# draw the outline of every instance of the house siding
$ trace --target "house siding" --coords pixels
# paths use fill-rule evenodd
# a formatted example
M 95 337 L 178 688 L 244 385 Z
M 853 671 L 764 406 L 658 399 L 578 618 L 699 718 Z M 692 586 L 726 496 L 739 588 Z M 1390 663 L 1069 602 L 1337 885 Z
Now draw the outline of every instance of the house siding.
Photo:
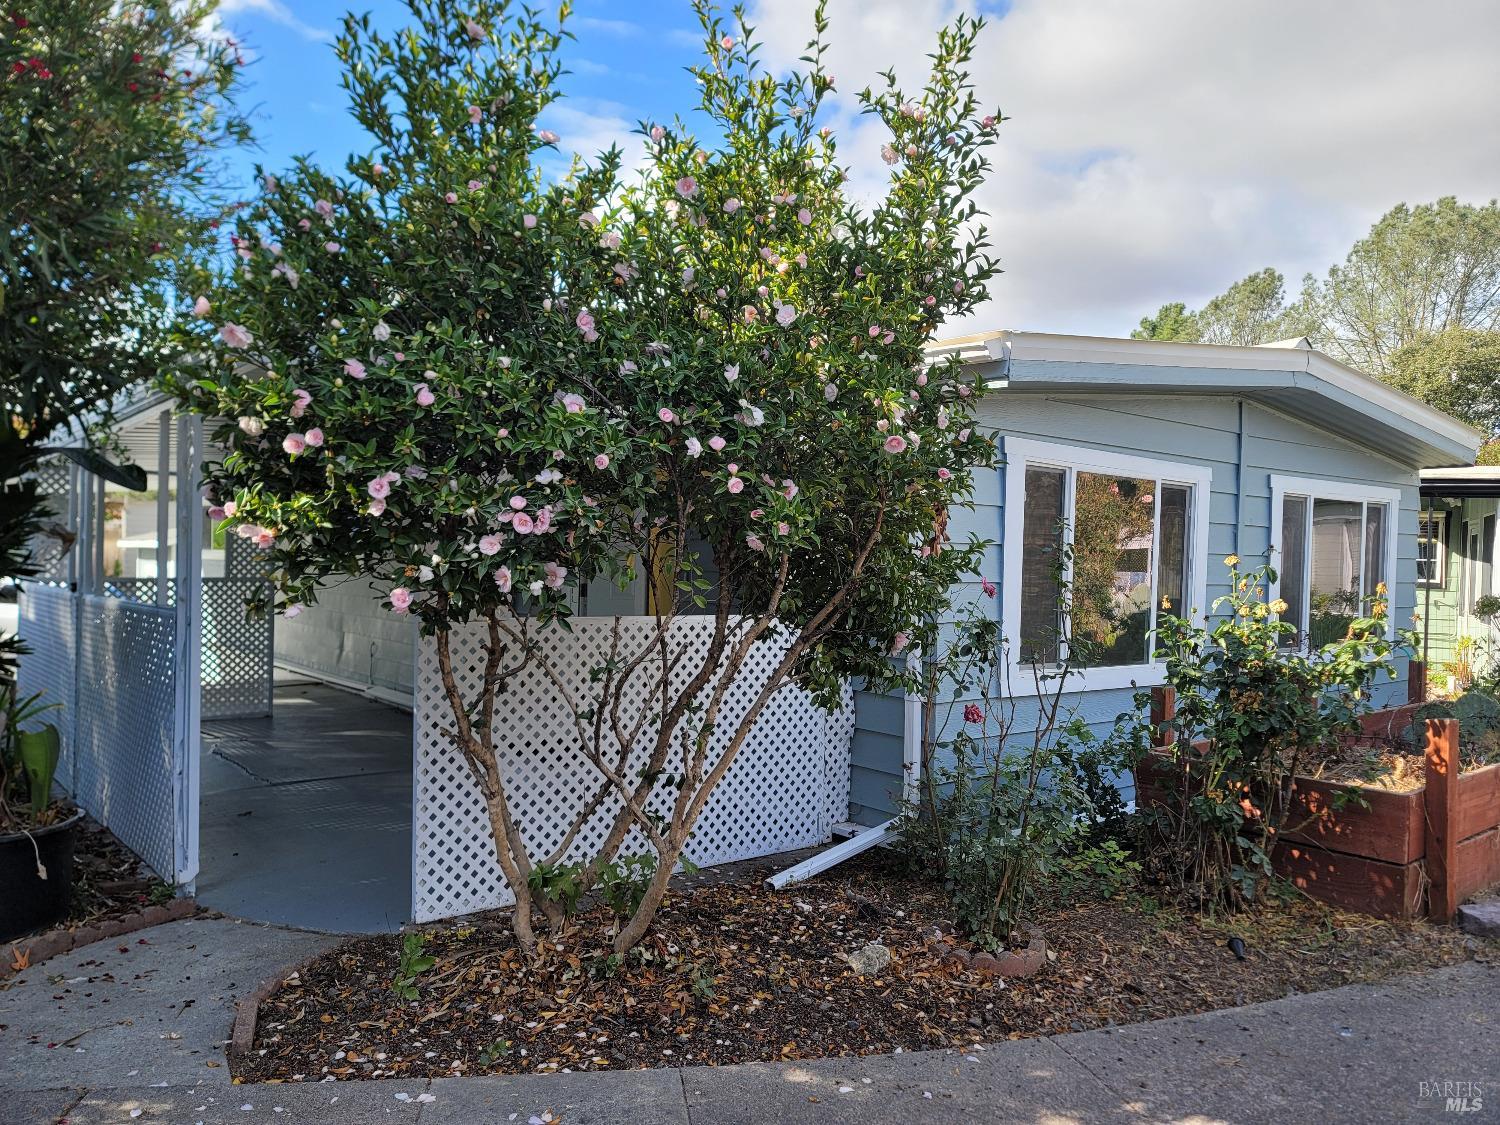
M 997 436 L 1003 459 L 1006 439 L 1016 437 L 1190 464 L 1210 472 L 1206 611 L 1229 590 L 1223 557 L 1238 553 L 1248 568 L 1265 561 L 1271 542 L 1271 474 L 1374 485 L 1400 490 L 1392 606 L 1397 626 L 1408 627 L 1415 609 L 1415 566 L 1418 499 L 1417 470 L 1258 404 L 1226 396 L 1078 394 L 1031 394 L 1002 390 L 990 393 L 978 408 L 977 423 Z M 900 789 L 904 721 L 899 699 L 858 696 L 850 816 L 858 823 L 876 823 L 896 811 Z M 1005 597 L 982 598 L 978 584 L 981 575 L 1003 584 L 1005 466 L 976 476 L 972 508 L 951 513 L 950 530 L 958 541 L 972 534 L 990 542 L 980 568 L 955 590 L 957 602 L 973 602 L 997 618 Z M 1066 707 L 1098 734 L 1108 733 L 1119 715 L 1134 709 L 1134 690 L 1127 688 L 1068 692 Z M 1018 700 L 1013 738 L 1028 741 L 1036 727 L 1037 704 Z M 1405 701 L 1406 666 L 1402 660 L 1396 680 L 1381 684 L 1376 704 Z M 963 699 L 941 701 L 938 724 L 945 734 L 961 721 Z M 1193 369 L 1181 371 L 1182 385 L 1193 383 Z M 1121 777 L 1118 784 L 1129 794 L 1130 778 Z M 1077 366 L 1051 362 L 1052 369 Z

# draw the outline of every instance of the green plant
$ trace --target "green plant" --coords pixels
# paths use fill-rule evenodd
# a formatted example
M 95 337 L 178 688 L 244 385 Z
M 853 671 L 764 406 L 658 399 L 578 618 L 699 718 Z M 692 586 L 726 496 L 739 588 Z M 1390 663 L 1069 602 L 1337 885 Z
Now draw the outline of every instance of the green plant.
M 552 863 L 539 863 L 532 867 L 528 877 L 528 884 L 531 891 L 540 901 L 557 905 L 565 918 L 575 914 L 584 889 L 581 877 L 584 869 L 582 864 Z
M 1122 717 L 1115 737 L 1165 794 L 1144 809 L 1151 869 L 1203 909 L 1234 908 L 1252 901 L 1272 874 L 1272 853 L 1289 811 L 1292 779 L 1305 764 L 1323 757 L 1359 730 L 1359 718 L 1371 709 L 1371 691 L 1382 677 L 1394 677 L 1394 656 L 1413 647 L 1413 637 L 1404 633 L 1391 642 L 1384 585 L 1367 602 L 1368 615 L 1350 619 L 1342 637 L 1317 648 L 1298 648 L 1295 627 L 1278 619 L 1286 604 L 1267 600 L 1267 590 L 1277 577 L 1269 565 L 1242 574 L 1235 556 L 1226 559 L 1231 593 L 1216 601 L 1211 625 L 1168 616 L 1160 622 L 1157 653 L 1176 699 L 1169 740 L 1160 748 L 1149 715 L 1149 695 L 1137 695 L 1135 713 Z
M 11 831 L 48 823 L 52 784 L 60 752 L 60 740 L 55 726 L 36 723 L 39 717 L 62 706 L 57 703 L 45 703 L 41 691 L 25 697 L 19 696 L 13 683 L 0 686 L 0 723 L 4 724 L 0 732 L 0 831 Z
M 493 1066 L 505 1057 L 509 1055 L 512 1049 L 512 1041 L 505 1039 L 498 1039 L 488 1046 L 482 1049 L 476 1057 L 481 1066 L 488 1067 Z
M 420 995 L 416 979 L 435 965 L 435 958 L 425 951 L 429 935 L 413 932 L 404 935 L 396 973 L 390 985 L 391 991 L 404 1000 L 417 1000 Z
M 1142 864 L 1115 838 L 1106 838 L 1095 844 L 1087 844 L 1061 857 L 1054 882 L 1064 899 L 1074 899 L 1085 895 L 1111 898 L 1135 886 L 1142 872 Z
M 946 511 L 971 497 L 971 470 L 994 463 L 994 443 L 973 424 L 979 389 L 957 358 L 933 365 L 924 350 L 944 322 L 975 310 L 997 268 L 975 200 L 1001 117 L 979 103 L 968 73 L 981 23 L 961 13 L 936 39 L 921 89 L 906 93 L 892 76 L 848 99 L 886 143 L 879 190 L 854 196 L 829 115 L 828 22 L 817 7 L 807 57 L 789 74 L 768 70 L 743 14 L 694 3 L 704 36 L 696 112 L 645 124 L 641 166 L 623 174 L 617 149 L 556 172 L 558 136 L 541 125 L 558 94 L 566 31 L 534 8 L 497 0 L 448 5 L 408 0 L 409 26 L 392 35 L 350 15 L 336 44 L 354 117 L 371 147 L 338 170 L 300 161 L 237 214 L 235 270 L 203 295 L 203 315 L 187 331 L 194 361 L 169 376 L 183 407 L 214 418 L 211 513 L 260 545 L 277 608 L 314 602 L 321 584 L 363 574 L 434 640 L 454 744 L 484 797 L 498 865 L 517 902 L 510 919 L 522 949 L 535 953 L 537 916 L 555 932 L 635 832 L 657 856 L 649 884 L 611 940 L 623 952 L 646 933 L 702 812 L 777 691 L 793 680 L 833 708 L 851 677 L 893 686 L 890 653 L 918 623 L 944 611 L 954 582 L 974 563 L 971 545 L 946 538 Z M 506 693 L 522 668 L 562 687 L 579 757 L 595 770 L 579 815 L 544 853 L 507 789 Z M 652 580 L 647 632 L 622 639 L 579 689 L 552 660 L 578 584 L 632 583 L 642 562 Z M 595 816 L 600 830 L 576 882 L 534 895 L 530 875 L 580 855 L 582 826 Z M 730 701 L 757 641 L 775 632 L 784 653 L 743 706 Z M 471 622 L 485 634 L 483 669 L 468 688 L 454 669 L 452 630 Z M 679 613 L 710 610 L 709 660 L 679 644 Z M 615 768 L 620 735 L 642 755 L 639 774 Z
M 905 802 L 897 840 L 913 869 L 940 879 L 961 931 L 978 945 L 1001 949 L 1024 918 L 1042 885 L 1097 826 L 1123 808 L 1108 776 L 1123 764 L 1109 760 L 1114 744 L 1100 742 L 1082 719 L 1063 704 L 1070 680 L 1085 663 L 1092 646 L 1076 634 L 1060 667 L 1028 667 L 1031 682 L 1024 693 L 1014 689 L 1010 646 L 996 620 L 979 604 L 971 604 L 944 640 L 935 629 L 924 638 L 921 688 L 925 700 L 919 793 Z M 1069 549 L 1063 548 L 1056 562 L 1058 598 L 1065 598 Z M 993 597 L 994 585 L 984 582 L 984 592 Z
M 655 855 L 647 853 L 622 856 L 615 860 L 600 866 L 597 885 L 601 900 L 619 917 L 630 917 L 639 907 L 655 874 L 657 863 Z
M 715 995 L 717 976 L 700 967 L 695 967 L 692 971 L 690 989 L 692 994 L 696 999 L 705 1004 L 711 1001 Z

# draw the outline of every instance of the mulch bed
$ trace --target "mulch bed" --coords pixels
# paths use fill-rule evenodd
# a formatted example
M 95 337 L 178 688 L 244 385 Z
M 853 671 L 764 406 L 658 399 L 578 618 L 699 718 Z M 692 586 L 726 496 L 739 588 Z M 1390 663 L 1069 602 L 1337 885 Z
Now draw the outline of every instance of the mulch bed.
M 987 978 L 944 957 L 935 928 L 945 920 L 941 902 L 926 886 L 893 872 L 886 856 L 864 857 L 808 884 L 775 893 L 754 882 L 700 886 L 670 896 L 646 942 L 621 965 L 610 965 L 599 952 L 602 916 L 588 916 L 536 967 L 523 962 L 500 916 L 425 929 L 435 965 L 418 977 L 419 999 L 406 1002 L 389 991 L 402 944 L 399 934 L 354 940 L 314 962 L 261 1004 L 253 1050 L 233 1061 L 235 1077 L 246 1082 L 577 1071 L 794 1059 L 961 1046 L 1195 1013 L 1486 957 L 1491 948 L 1448 928 L 1343 914 L 1303 901 L 1223 921 L 1200 920 L 1133 893 L 1109 900 L 1056 905 L 1037 916 L 1054 956 L 1038 976 L 1022 980 Z M 893 955 L 888 969 L 859 977 L 843 958 L 870 942 L 881 942 Z M 1245 942 L 1244 962 L 1226 947 L 1231 935 Z
M 104 827 L 86 816 L 78 830 L 75 847 L 73 897 L 66 924 L 75 927 L 116 919 L 139 912 L 148 906 L 163 904 L 172 900 L 171 888 L 151 872 L 137 856 L 126 848 Z

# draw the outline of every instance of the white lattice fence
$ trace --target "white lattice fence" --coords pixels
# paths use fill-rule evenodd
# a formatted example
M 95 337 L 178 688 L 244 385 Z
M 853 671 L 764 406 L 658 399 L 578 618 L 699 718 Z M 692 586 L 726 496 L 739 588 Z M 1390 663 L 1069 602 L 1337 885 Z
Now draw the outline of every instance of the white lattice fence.
M 73 734 L 76 759 L 76 800 L 164 878 L 171 880 L 176 870 L 175 709 L 176 616 L 174 610 L 106 597 L 79 597 L 78 692 Z
M 62 752 L 56 776 L 60 784 L 71 789 L 73 784 L 73 733 L 75 681 L 74 666 L 76 627 L 74 616 L 74 596 L 68 587 L 27 581 L 18 596 L 18 634 L 30 650 L 20 659 L 17 688 L 23 697 L 42 691 L 45 703 L 62 703 L 61 709 L 49 711 L 44 718 L 60 731 Z
M 70 465 L 59 457 L 42 458 L 32 475 L 37 483 L 37 494 L 44 499 L 50 513 L 43 523 L 50 530 L 33 537 L 29 545 L 30 561 L 36 569 L 35 580 L 53 582 L 66 581 L 68 576 L 67 554 L 68 542 L 52 531 L 67 528 L 69 523 L 69 492 L 71 473 Z
M 765 709 L 731 768 L 707 804 L 687 848 L 687 856 L 700 866 L 750 858 L 823 842 L 847 812 L 852 698 L 834 716 L 821 711 L 802 690 L 789 686 L 780 690 Z M 426 921 L 508 904 L 514 900 L 498 868 L 484 804 L 462 758 L 442 731 L 452 724 L 431 638 L 423 638 L 419 648 L 414 720 L 413 919 Z M 535 665 L 517 676 L 497 709 L 495 735 L 514 809 L 534 855 L 554 849 L 599 782 L 599 774 L 582 754 L 562 694 Z M 554 628 L 542 632 L 552 662 L 575 699 L 593 698 L 590 669 L 604 660 L 610 649 L 614 618 L 573 618 L 571 634 Z M 786 639 L 758 643 L 726 697 L 713 746 L 721 747 L 785 651 Z M 478 629 L 453 633 L 453 666 L 467 698 L 477 694 L 483 660 Z M 671 647 L 684 651 L 684 680 L 707 652 L 714 619 L 687 616 L 676 621 Z M 586 824 L 568 853 L 575 859 L 589 855 L 603 839 L 618 803 L 611 797 Z M 656 626 L 651 617 L 622 619 L 620 653 L 638 650 Z M 626 726 L 645 704 L 651 673 L 643 670 L 622 719 Z M 662 785 L 652 806 L 664 813 L 676 791 Z M 633 777 L 644 760 L 643 735 L 625 773 Z M 623 851 L 649 851 L 645 840 L 633 833 Z

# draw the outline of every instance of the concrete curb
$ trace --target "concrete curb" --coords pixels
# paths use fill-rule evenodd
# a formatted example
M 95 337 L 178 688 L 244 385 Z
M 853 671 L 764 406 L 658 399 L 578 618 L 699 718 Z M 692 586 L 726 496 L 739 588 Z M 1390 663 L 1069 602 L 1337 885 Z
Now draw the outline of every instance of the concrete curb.
M 341 943 L 332 949 L 316 952 L 298 960 L 262 981 L 255 989 L 237 1001 L 231 1036 L 225 1051 L 232 1068 L 234 1063 L 248 1055 L 253 1047 L 260 1005 L 278 992 L 293 977 L 298 975 L 329 953 L 335 952 L 346 943 Z
M 26 940 L 9 943 L 8 955 L 0 964 L 0 981 L 17 973 L 16 962 L 20 957 L 26 959 L 26 967 L 35 966 L 49 959 L 86 945 L 192 916 L 200 909 L 194 898 L 180 898 L 166 904 L 148 907 L 140 911 L 102 922 L 73 929 L 56 928 Z

